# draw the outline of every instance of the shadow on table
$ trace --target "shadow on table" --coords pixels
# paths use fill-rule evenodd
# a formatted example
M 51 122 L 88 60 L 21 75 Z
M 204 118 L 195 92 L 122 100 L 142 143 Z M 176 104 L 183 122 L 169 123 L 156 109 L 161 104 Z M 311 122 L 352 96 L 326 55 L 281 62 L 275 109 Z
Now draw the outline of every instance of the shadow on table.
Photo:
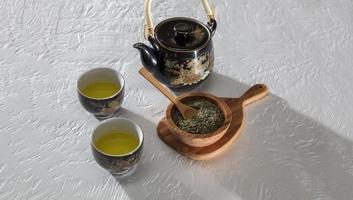
M 244 133 L 225 154 L 211 161 L 200 162 L 188 160 L 170 149 L 158 139 L 156 132 L 156 124 L 142 117 L 143 113 L 136 114 L 126 110 L 121 111 L 121 116 L 131 118 L 142 126 L 145 133 L 145 147 L 142 160 L 136 174 L 129 178 L 119 182 L 131 199 L 226 199 L 350 199 L 353 195 L 353 149 L 352 142 L 320 124 L 290 108 L 286 102 L 277 96 L 270 94 L 267 98 L 246 108 L 246 113 Z M 209 92 L 219 96 L 239 96 L 250 87 L 226 76 L 214 74 L 195 90 L 200 90 Z

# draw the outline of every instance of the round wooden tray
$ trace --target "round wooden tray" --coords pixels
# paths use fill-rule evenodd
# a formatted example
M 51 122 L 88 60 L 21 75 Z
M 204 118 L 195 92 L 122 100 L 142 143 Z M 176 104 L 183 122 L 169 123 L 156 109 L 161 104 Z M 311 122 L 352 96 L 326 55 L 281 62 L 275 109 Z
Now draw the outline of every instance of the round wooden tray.
M 243 113 L 243 107 L 264 97 L 267 95 L 268 91 L 266 86 L 262 84 L 258 84 L 253 86 L 239 98 L 221 98 L 224 100 L 231 110 L 232 116 L 232 120 L 228 129 L 224 135 L 216 142 L 208 146 L 202 147 L 192 147 L 187 145 L 183 143 L 175 136 L 171 132 L 168 128 L 167 121 L 165 118 L 160 121 L 157 127 L 157 132 L 161 140 L 165 143 L 170 147 L 181 154 L 191 159 L 198 160 L 208 160 L 213 158 L 221 154 L 228 149 L 231 145 L 240 135 L 243 125 L 244 116 Z

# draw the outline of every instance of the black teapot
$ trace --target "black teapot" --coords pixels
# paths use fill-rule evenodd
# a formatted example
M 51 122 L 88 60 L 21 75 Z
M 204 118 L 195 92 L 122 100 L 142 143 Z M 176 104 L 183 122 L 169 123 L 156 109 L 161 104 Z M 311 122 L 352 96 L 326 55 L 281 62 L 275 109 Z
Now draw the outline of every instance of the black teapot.
M 143 66 L 153 72 L 159 80 L 171 88 L 182 88 L 197 84 L 206 79 L 212 70 L 214 63 L 214 56 L 212 38 L 215 32 L 217 25 L 213 12 L 208 5 L 207 0 L 202 0 L 205 9 L 208 15 L 209 20 L 206 25 L 194 19 L 182 17 L 176 17 L 167 19 L 161 22 L 153 29 L 150 11 L 151 4 L 151 0 L 145 0 L 145 38 L 150 42 L 151 47 L 141 43 L 134 44 L 134 47 L 140 51 L 141 59 Z

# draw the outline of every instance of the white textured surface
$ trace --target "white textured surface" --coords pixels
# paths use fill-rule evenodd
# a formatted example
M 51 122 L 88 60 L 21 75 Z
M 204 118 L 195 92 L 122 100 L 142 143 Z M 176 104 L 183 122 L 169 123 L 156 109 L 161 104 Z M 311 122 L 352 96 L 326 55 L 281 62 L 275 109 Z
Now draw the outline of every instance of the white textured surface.
M 167 100 L 137 74 L 140 63 L 138 53 L 132 46 L 134 42 L 143 41 L 142 1 L 70 0 L 0 0 L 0 199 L 174 199 L 279 199 L 323 199 L 348 200 L 353 199 L 353 89 L 353 2 L 349 0 L 227 0 L 215 2 L 219 27 L 214 38 L 216 60 L 214 75 L 199 88 L 219 95 L 238 96 L 251 84 L 262 82 L 268 85 L 273 94 L 265 100 L 247 109 L 247 120 L 245 132 L 229 152 L 211 162 L 193 162 L 182 157 L 165 146 L 156 136 L 155 129 L 157 122 L 163 115 Z M 90 132 L 98 121 L 82 109 L 76 96 L 75 85 L 78 76 L 87 69 L 99 66 L 107 66 L 119 70 L 127 79 L 126 97 L 121 115 L 133 119 L 141 125 L 145 133 L 145 147 L 141 165 L 136 174 L 128 180 L 118 182 L 95 163 L 90 151 L 89 140 Z M 177 0 L 156 1 L 152 4 L 155 22 L 174 16 L 188 16 L 206 21 L 200 1 Z

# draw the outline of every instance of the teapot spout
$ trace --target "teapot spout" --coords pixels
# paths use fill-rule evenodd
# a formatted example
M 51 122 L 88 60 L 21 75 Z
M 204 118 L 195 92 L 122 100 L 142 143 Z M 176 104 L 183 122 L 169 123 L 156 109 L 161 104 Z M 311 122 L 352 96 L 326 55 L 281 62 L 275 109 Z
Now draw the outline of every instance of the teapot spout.
M 146 45 L 142 43 L 137 43 L 132 46 L 137 49 L 140 53 L 141 61 L 144 67 L 145 67 L 148 69 L 154 69 L 156 68 L 158 64 L 156 55 L 154 50 Z

